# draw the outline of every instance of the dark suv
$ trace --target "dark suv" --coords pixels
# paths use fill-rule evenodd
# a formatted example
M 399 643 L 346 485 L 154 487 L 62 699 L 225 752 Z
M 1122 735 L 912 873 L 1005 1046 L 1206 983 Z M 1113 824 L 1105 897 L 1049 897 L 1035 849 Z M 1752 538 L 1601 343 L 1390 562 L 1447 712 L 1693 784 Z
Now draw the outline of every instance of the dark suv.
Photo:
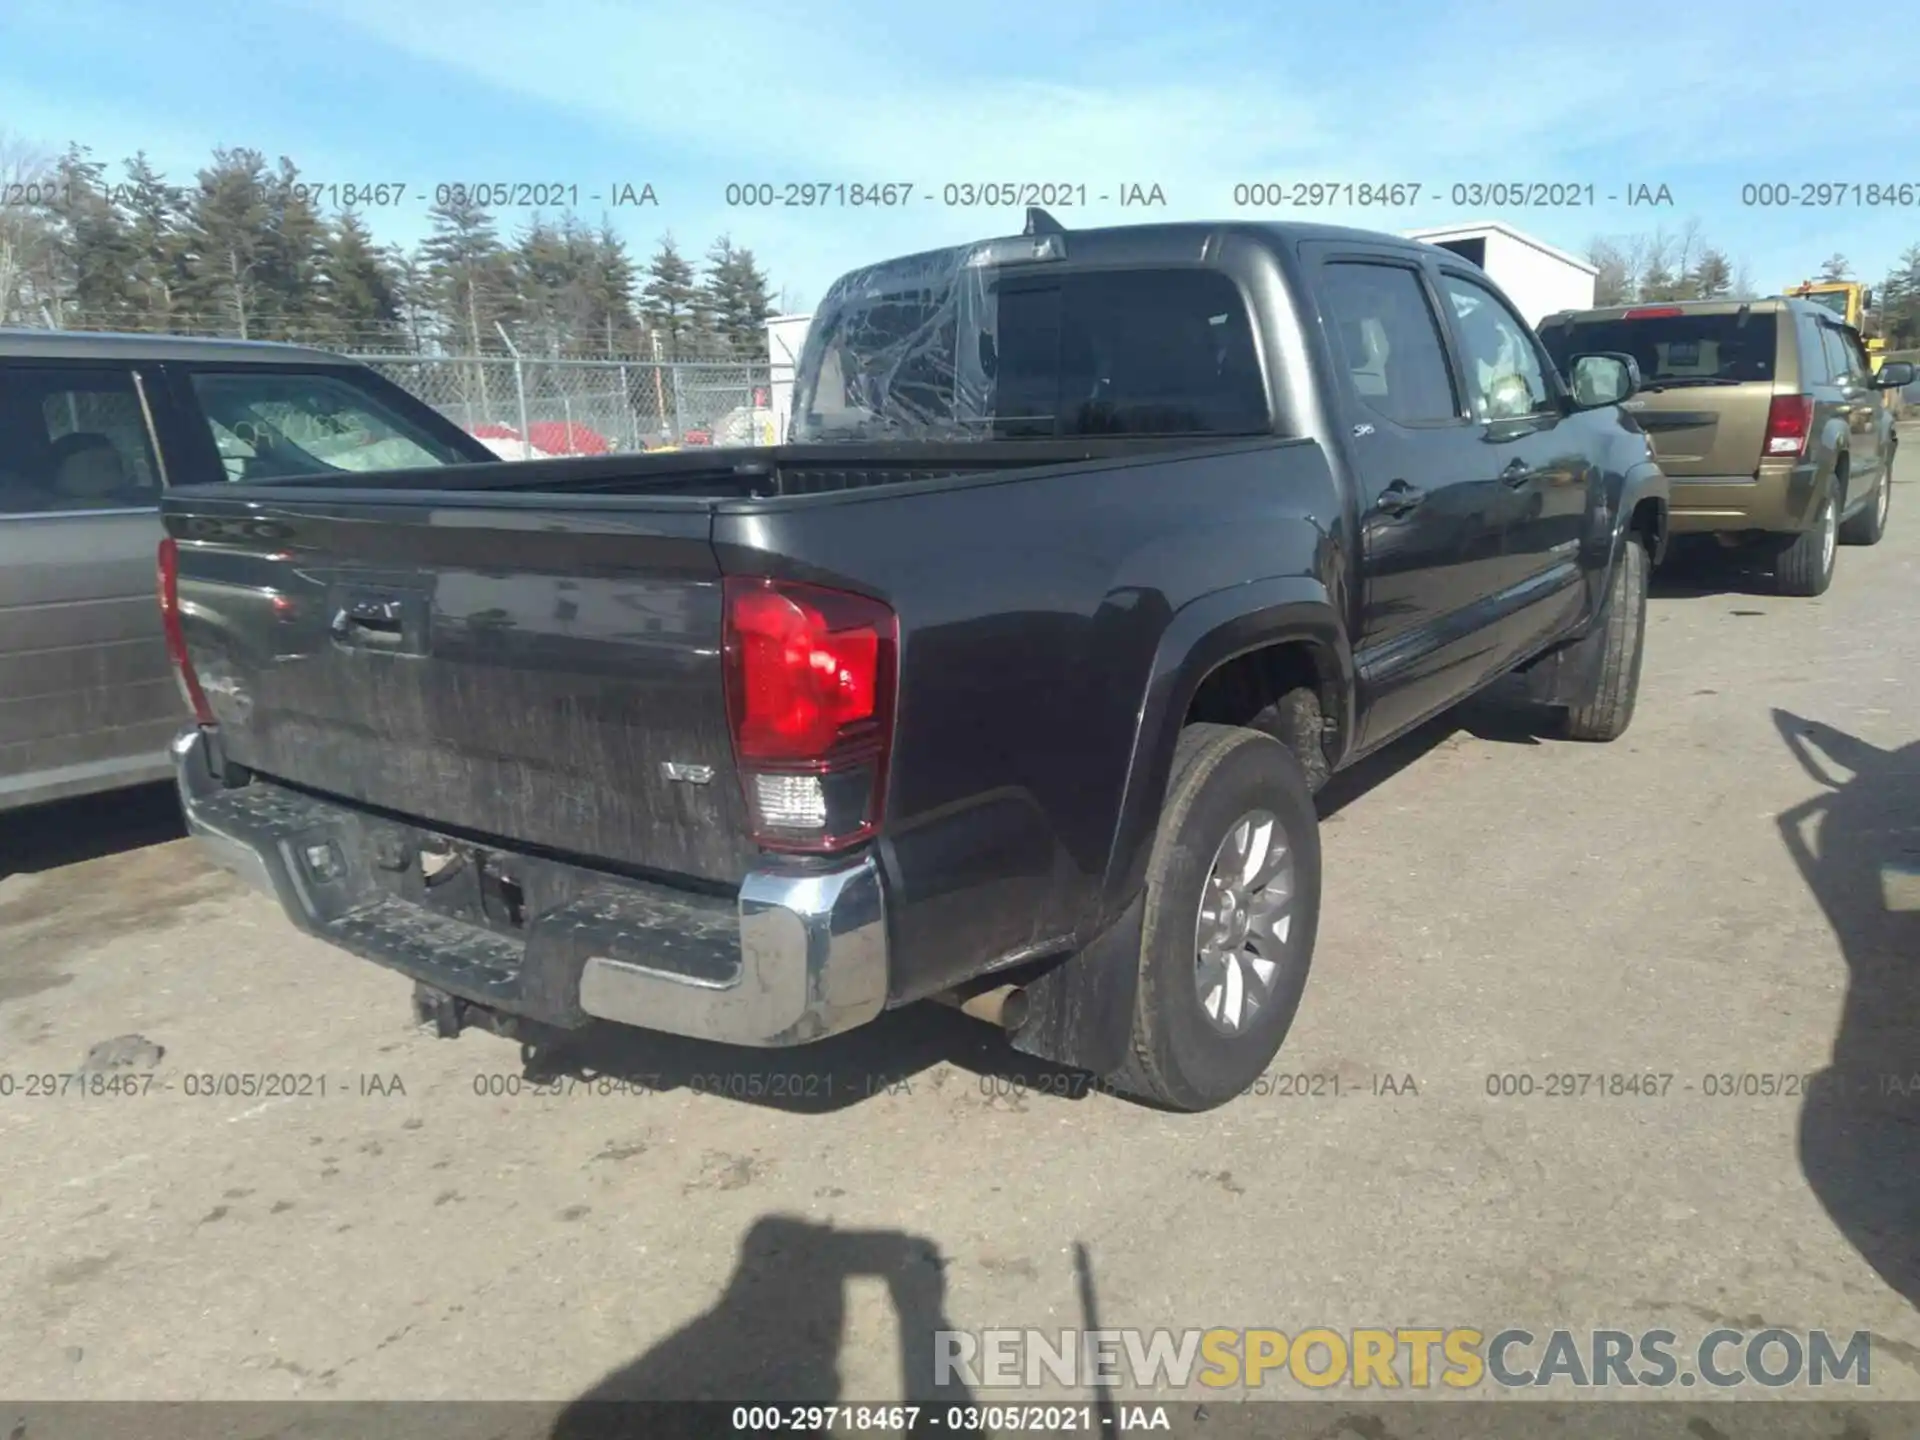
M 1780 593 L 1812 597 L 1826 591 L 1833 573 L 1837 543 L 1872 545 L 1885 533 L 1896 444 L 1893 414 L 1879 392 L 1913 383 L 1913 365 L 1892 361 L 1873 374 L 1858 333 L 1816 304 L 1787 297 L 1642 305 L 1557 314 L 1543 322 L 1539 334 L 1565 374 L 1577 355 L 1602 352 L 1630 355 L 1637 362 L 1644 388 L 1626 404 L 1647 434 L 1672 485 L 1671 529 L 1674 536 L 1707 535 L 1771 559 Z

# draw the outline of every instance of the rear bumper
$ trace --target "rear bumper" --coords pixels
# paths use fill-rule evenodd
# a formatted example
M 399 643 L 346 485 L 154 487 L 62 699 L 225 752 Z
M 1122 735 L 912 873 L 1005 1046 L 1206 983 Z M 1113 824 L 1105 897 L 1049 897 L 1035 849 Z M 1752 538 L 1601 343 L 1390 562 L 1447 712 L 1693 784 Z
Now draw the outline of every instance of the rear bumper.
M 1670 533 L 1691 534 L 1750 531 L 1796 534 L 1809 528 L 1814 520 L 1814 503 L 1821 466 L 1816 458 L 1797 462 L 1763 461 L 1754 474 L 1735 476 L 1671 476 Z
M 885 1008 L 888 974 L 884 889 L 871 855 L 835 866 L 772 862 L 749 873 L 736 896 L 714 895 L 640 881 L 506 850 L 463 847 L 453 882 L 427 887 L 417 860 L 421 841 L 441 837 L 385 817 L 262 781 L 228 789 L 219 776 L 206 733 L 195 727 L 179 735 L 170 747 L 188 827 L 212 860 L 278 900 L 293 923 L 304 931 L 489 1011 L 572 1029 L 597 1019 L 726 1043 L 773 1047 L 803 1043 L 863 1024 Z M 524 924 L 506 920 L 484 876 L 506 874 L 524 905 Z

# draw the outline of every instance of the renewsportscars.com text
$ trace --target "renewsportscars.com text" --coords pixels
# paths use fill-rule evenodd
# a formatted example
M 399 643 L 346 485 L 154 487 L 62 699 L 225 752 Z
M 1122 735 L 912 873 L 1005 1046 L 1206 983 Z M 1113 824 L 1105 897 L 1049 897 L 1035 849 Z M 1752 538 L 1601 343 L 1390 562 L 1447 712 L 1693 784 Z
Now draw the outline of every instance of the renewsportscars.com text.
M 1478 1328 L 1311 1328 L 1292 1334 L 1273 1329 L 1039 1331 L 1015 1329 L 935 1332 L 933 1382 L 981 1388 L 1095 1387 L 1259 1389 L 1348 1387 L 1354 1389 L 1613 1388 L 1865 1387 L 1871 1384 L 1871 1334 L 1856 1332 L 1716 1329 L 1688 1342 L 1672 1331 L 1483 1329 Z

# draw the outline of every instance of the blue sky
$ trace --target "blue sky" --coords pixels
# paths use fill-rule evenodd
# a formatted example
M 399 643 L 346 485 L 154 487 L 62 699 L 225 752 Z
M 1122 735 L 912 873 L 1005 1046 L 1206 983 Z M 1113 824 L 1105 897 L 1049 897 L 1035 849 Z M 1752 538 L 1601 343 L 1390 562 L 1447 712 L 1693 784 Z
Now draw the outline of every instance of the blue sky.
M 610 213 L 642 257 L 666 229 L 693 252 L 724 231 L 754 251 L 790 297 L 811 305 L 839 271 L 880 256 L 1018 229 L 1020 211 L 947 208 L 937 197 L 947 181 L 1052 181 L 1111 195 L 1128 182 L 1162 187 L 1168 219 L 1232 217 L 1234 185 L 1252 181 L 1415 182 L 1424 188 L 1414 208 L 1318 210 L 1323 218 L 1392 230 L 1495 217 L 1577 252 L 1593 238 L 1697 221 L 1766 291 L 1806 276 L 1836 250 L 1873 282 L 1920 236 L 1920 207 L 1743 207 L 1744 183 L 1920 183 L 1920 12 L 1904 0 L 1846 13 L 1771 0 L 1563 5 L 1527 0 L 1457 4 L 1086 4 L 1076 0 L 981 0 L 919 7 L 838 0 L 653 3 L 649 0 L 172 0 L 8 0 L 0 9 L 0 131 L 51 151 L 78 140 L 112 161 L 142 147 L 176 180 L 187 180 L 216 145 L 246 145 L 295 158 L 312 180 L 403 181 L 419 196 L 441 182 L 541 181 L 579 186 L 587 219 L 612 181 L 651 182 L 660 207 Z M 903 210 L 727 208 L 728 182 L 911 181 L 915 196 Z M 1594 184 L 1595 209 L 1502 209 L 1454 206 L 1448 187 L 1478 180 Z M 424 231 L 424 202 L 366 213 L 380 237 L 410 243 Z M 1057 214 L 1070 225 L 1118 223 L 1143 213 L 1099 204 Z M 1672 209 L 1628 208 L 1623 199 L 1633 184 L 1669 187 Z M 1822 15 L 1862 15 L 1865 28 L 1820 30 Z

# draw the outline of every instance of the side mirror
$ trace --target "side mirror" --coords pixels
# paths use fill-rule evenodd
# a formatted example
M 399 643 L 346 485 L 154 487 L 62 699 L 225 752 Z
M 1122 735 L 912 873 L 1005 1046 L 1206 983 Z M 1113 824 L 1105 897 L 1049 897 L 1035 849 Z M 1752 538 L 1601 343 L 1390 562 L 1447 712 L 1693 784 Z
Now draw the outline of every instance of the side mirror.
M 1574 358 L 1570 379 L 1574 402 L 1581 408 L 1595 408 L 1622 403 L 1640 389 L 1641 379 L 1636 359 L 1626 354 L 1606 352 L 1580 355 Z
M 1915 375 L 1915 365 L 1910 361 L 1890 361 L 1883 364 L 1875 374 L 1872 381 L 1874 388 L 1883 389 L 1902 389 L 1914 383 Z

